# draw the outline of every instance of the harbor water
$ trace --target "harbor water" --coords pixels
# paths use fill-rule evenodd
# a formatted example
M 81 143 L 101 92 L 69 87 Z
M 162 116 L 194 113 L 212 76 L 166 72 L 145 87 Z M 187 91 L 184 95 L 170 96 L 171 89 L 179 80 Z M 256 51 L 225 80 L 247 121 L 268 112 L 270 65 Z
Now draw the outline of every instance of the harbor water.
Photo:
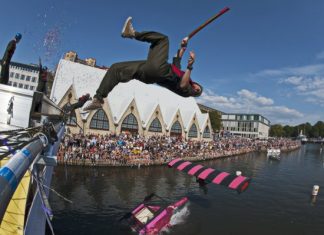
M 134 234 L 125 223 L 119 223 L 118 219 L 143 200 L 145 196 L 153 192 L 172 202 L 184 196 L 188 197 L 190 201 L 185 214 L 173 227 L 164 232 L 165 234 L 204 235 L 240 235 L 244 234 L 253 235 L 267 234 L 286 235 L 324 235 L 324 153 L 320 151 L 320 145 L 308 144 L 297 150 L 287 153 L 282 153 L 280 162 L 268 159 L 265 153 L 253 153 L 232 157 L 202 162 L 204 165 L 235 174 L 236 171 L 241 171 L 243 176 L 252 177 L 252 182 L 246 192 L 239 194 L 223 186 L 210 184 L 203 188 L 199 187 L 193 177 L 166 166 L 158 166 L 133 168 L 62 166 L 56 167 L 51 187 L 67 198 L 73 201 L 72 205 L 51 192 L 50 200 L 54 213 L 53 224 L 55 235 L 124 234 Z M 311 196 L 314 185 L 320 185 L 319 194 L 315 197 Z

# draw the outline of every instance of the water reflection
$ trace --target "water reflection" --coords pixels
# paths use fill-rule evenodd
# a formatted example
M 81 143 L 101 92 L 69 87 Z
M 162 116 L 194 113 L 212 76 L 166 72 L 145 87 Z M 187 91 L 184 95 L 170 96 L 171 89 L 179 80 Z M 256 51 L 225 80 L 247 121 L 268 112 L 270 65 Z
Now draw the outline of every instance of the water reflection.
M 311 205 L 314 206 L 316 202 L 317 196 L 315 196 L 311 195 L 310 200 Z

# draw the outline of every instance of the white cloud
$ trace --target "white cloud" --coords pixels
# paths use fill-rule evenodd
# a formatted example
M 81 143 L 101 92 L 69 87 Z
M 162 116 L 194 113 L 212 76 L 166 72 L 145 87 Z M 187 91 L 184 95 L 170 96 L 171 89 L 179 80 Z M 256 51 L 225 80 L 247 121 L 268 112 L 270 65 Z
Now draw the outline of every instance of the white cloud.
M 282 82 L 289 84 L 296 85 L 300 85 L 303 79 L 303 77 L 292 76 L 287 78 Z
M 239 108 L 238 103 L 237 103 L 235 98 L 231 97 L 228 98 L 228 97 L 217 95 L 210 90 L 206 89 L 203 93 L 199 98 L 197 98 L 198 103 L 202 103 L 211 106 L 213 106 L 217 104 L 218 109 L 223 110 L 228 109 L 232 109 Z
M 324 64 L 315 64 L 313 65 L 308 65 L 297 67 L 288 67 L 277 69 L 271 70 L 264 70 L 257 73 L 256 76 L 261 76 L 272 77 L 278 80 L 278 84 L 286 84 L 288 89 L 291 89 L 295 94 L 300 96 L 304 96 L 304 101 L 321 106 L 324 106 Z M 318 57 L 323 56 L 324 59 L 324 51 L 320 53 L 319 52 Z M 290 93 L 289 91 L 286 93 Z
M 269 69 L 263 70 L 255 74 L 255 76 L 263 76 L 270 77 L 268 76 L 275 77 L 280 77 L 295 76 L 293 75 L 300 76 L 312 76 L 324 74 L 324 64 L 316 64 L 312 65 L 308 65 L 296 67 L 286 67 L 278 69 Z
M 304 116 L 303 114 L 298 111 L 294 109 L 291 109 L 287 107 L 283 106 L 270 106 L 272 107 L 268 107 L 265 109 L 269 115 L 273 115 L 270 113 L 274 113 L 277 119 L 278 118 L 284 119 L 289 118 L 300 118 Z
M 274 123 L 301 123 L 306 121 L 313 122 L 323 119 L 324 95 L 324 63 L 317 63 L 319 64 L 314 64 L 292 67 L 286 67 L 275 69 L 266 69 L 251 75 L 258 79 L 273 79 L 273 81 L 277 81 L 279 85 L 283 95 L 292 100 L 294 97 L 299 96 L 299 102 L 307 102 L 315 106 L 313 114 L 303 114 L 296 110 L 283 106 L 276 106 L 272 99 L 256 95 L 256 93 L 251 93 L 241 90 L 238 94 L 240 98 L 246 97 L 245 101 L 251 100 L 249 102 L 252 108 L 260 112 L 261 114 L 268 115 L 268 118 Z M 317 58 L 324 59 L 324 51 L 317 55 Z M 300 107 L 305 109 L 305 105 L 301 103 Z M 251 102 L 252 99 L 255 102 Z M 259 103 L 259 106 L 255 105 Z
M 213 107 L 217 109 L 226 113 L 257 113 L 263 115 L 267 118 L 273 123 L 284 123 L 284 124 L 296 122 L 305 116 L 302 113 L 294 109 L 289 108 L 284 106 L 278 106 L 274 105 L 274 101 L 269 98 L 261 96 L 255 92 L 250 91 L 246 89 L 243 89 L 237 92 L 237 96 L 231 97 L 220 96 L 216 94 L 210 90 L 206 90 L 201 97 L 197 98 L 197 103 L 202 103 L 208 106 Z
M 280 82 L 285 84 L 292 85 L 293 89 L 297 92 L 298 95 L 305 96 L 306 98 L 305 100 L 316 104 L 320 104 L 320 105 L 324 104 L 324 77 L 317 76 L 313 77 L 304 77 L 300 76 L 298 77 L 292 76 L 294 77 L 289 77 Z
M 272 99 L 261 96 L 257 96 L 259 95 L 255 92 L 252 92 L 245 89 L 243 89 L 237 92 L 237 93 L 241 98 L 246 100 L 247 102 L 251 102 L 256 104 L 265 105 L 272 105 L 274 103 Z
M 283 120 L 278 122 L 279 124 L 290 125 L 298 125 L 302 123 L 308 122 L 312 124 L 313 125 L 318 121 L 324 118 L 323 117 L 323 116 L 316 114 L 307 114 L 302 117 L 293 119 L 283 119 Z

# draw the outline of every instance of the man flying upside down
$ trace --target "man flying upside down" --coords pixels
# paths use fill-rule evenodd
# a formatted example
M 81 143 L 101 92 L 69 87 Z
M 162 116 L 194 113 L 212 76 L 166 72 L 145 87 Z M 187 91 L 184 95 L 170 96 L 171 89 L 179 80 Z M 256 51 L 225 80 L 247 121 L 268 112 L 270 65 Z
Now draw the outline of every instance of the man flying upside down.
M 122 30 L 121 36 L 125 38 L 129 38 L 151 43 L 147 59 L 148 60 L 122 62 L 113 64 L 106 73 L 92 101 L 88 106 L 84 108 L 84 111 L 88 111 L 98 109 L 102 107 L 103 101 L 118 83 L 122 82 L 124 83 L 134 79 L 136 79 L 147 84 L 157 83 L 159 85 L 164 87 L 181 96 L 186 97 L 192 96 L 196 97 L 201 95 L 203 89 L 202 86 L 197 83 L 192 81 L 190 77 L 193 64 L 195 60 L 195 54 L 191 50 L 186 71 L 181 71 L 181 59 L 186 49 L 188 38 L 184 38 L 181 43 L 181 47 L 174 58 L 172 64 L 168 64 L 169 42 L 168 37 L 160 33 L 151 31 L 137 32 L 132 25 L 132 17 L 128 17 Z

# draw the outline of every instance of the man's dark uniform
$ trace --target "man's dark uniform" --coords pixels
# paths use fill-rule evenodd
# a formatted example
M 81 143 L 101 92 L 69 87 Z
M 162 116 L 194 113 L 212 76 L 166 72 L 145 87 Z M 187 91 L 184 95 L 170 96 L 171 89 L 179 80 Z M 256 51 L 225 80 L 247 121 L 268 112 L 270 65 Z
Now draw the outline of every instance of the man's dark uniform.
M 5 52 L 1 62 L 1 66 L 0 81 L 1 84 L 7 84 L 9 80 L 9 68 L 11 60 L 16 48 L 16 42 L 15 40 L 11 40 L 8 44 Z
M 135 32 L 135 39 L 137 40 L 151 43 L 147 59 L 148 60 L 122 62 L 113 64 L 106 73 L 96 93 L 95 97 L 101 101 L 102 101 L 119 82 L 127 82 L 133 79 L 136 79 L 145 83 L 150 84 L 155 83 L 166 88 L 179 95 L 184 97 L 195 96 L 199 96 L 202 91 L 202 87 L 196 83 L 201 88 L 200 92 L 196 92 L 191 86 L 193 82 L 190 80 L 190 85 L 185 88 L 181 88 L 180 85 L 183 73 L 180 69 L 181 57 L 174 57 L 172 65 L 168 63 L 169 43 L 168 37 L 160 33 L 154 32 Z
M 46 86 L 48 73 L 47 69 L 44 69 L 40 63 L 40 69 L 38 79 L 38 85 L 36 89 L 36 91 L 41 92 L 45 94 L 46 94 L 47 90 L 46 92 Z

